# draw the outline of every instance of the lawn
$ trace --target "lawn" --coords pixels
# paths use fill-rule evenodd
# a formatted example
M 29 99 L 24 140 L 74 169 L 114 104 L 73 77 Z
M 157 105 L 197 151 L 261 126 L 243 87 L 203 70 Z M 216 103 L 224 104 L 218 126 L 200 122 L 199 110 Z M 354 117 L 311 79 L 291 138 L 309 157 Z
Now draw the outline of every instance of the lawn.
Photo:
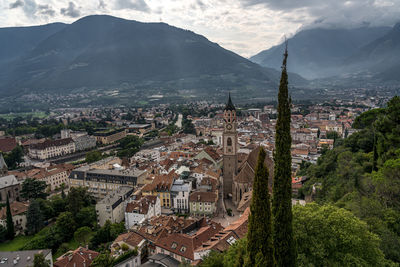
M 3 118 L 7 120 L 13 120 L 14 118 L 21 117 L 25 119 L 26 118 L 32 116 L 30 117 L 42 119 L 48 117 L 48 116 L 45 112 L 39 111 L 36 112 L 32 112 L 14 113 L 4 114 L 0 114 L 0 118 Z
M 0 251 L 16 251 L 21 249 L 25 244 L 31 240 L 34 236 L 16 236 L 12 241 L 8 241 L 0 243 Z

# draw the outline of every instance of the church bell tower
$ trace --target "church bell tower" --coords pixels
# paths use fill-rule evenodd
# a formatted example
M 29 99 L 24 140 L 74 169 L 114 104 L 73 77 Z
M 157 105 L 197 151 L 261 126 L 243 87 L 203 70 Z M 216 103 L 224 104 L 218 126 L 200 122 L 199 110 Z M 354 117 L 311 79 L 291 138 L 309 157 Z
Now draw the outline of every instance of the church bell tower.
M 237 167 L 238 163 L 237 158 L 237 152 L 238 148 L 237 141 L 237 125 L 236 110 L 232 102 L 231 98 L 229 93 L 228 102 L 224 110 L 224 119 L 223 142 L 223 186 L 224 198 L 232 197 L 233 178 L 237 173 Z

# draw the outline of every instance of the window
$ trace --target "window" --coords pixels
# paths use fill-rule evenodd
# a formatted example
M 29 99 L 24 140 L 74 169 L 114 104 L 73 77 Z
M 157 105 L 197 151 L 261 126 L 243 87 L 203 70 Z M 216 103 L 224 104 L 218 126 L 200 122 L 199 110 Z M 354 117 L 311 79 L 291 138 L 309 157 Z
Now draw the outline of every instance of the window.
M 171 246 L 172 249 L 176 249 L 177 245 L 176 241 L 175 243 L 174 241 Z
M 186 251 L 186 247 L 184 246 L 182 246 L 180 250 L 181 252 L 185 252 Z
M 227 142 L 227 146 L 232 146 L 232 139 L 229 137 L 228 136 Z

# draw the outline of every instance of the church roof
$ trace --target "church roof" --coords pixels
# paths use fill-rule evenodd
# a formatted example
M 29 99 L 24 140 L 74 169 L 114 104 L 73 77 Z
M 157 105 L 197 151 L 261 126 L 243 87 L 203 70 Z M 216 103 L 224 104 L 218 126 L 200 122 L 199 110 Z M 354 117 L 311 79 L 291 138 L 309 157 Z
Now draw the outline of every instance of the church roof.
M 225 108 L 225 110 L 229 110 L 231 111 L 236 110 L 235 107 L 232 102 L 231 97 L 229 92 L 229 95 L 228 102 Z
M 7 165 L 2 154 L 0 152 L 0 170 L 3 169 L 7 169 Z

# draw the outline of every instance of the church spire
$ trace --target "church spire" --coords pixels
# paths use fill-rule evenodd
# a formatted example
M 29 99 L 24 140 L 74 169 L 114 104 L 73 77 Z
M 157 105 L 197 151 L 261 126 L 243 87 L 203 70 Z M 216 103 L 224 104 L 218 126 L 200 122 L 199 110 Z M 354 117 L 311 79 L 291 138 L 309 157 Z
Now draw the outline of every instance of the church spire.
M 228 102 L 225 108 L 225 110 L 229 110 L 231 111 L 236 110 L 235 107 L 232 102 L 230 92 L 229 93 Z

